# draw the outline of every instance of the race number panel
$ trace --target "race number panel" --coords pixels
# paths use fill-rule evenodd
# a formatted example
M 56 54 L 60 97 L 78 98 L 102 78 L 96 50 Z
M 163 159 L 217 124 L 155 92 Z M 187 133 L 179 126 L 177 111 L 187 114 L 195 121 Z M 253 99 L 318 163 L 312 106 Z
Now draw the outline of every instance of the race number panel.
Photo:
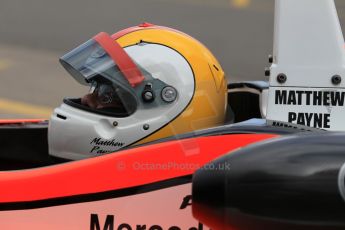
M 345 124 L 344 115 L 345 111 L 344 107 L 345 99 L 345 89 L 323 88 L 312 88 L 286 87 L 271 87 L 269 91 L 269 97 L 268 118 L 270 120 L 276 120 L 288 122 L 295 124 L 309 126 L 311 127 L 337 131 L 345 129 Z

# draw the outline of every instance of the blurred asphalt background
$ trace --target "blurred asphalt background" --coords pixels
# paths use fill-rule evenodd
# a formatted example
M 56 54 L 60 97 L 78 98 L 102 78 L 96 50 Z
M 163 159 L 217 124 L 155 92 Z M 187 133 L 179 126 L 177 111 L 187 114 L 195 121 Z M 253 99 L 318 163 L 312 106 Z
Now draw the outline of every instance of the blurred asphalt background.
M 65 96 L 80 96 L 85 94 L 88 89 L 82 87 L 71 78 L 60 66 L 58 59 L 61 55 L 85 41 L 100 31 L 112 33 L 124 28 L 139 24 L 145 21 L 178 29 L 193 36 L 202 42 L 213 52 L 220 62 L 228 75 L 230 81 L 249 80 L 265 80 L 263 68 L 268 66 L 267 57 L 272 51 L 273 33 L 273 22 L 274 0 L 125 0 L 121 1 L 116 0 L 0 0 L 0 118 L 48 118 L 53 108 L 59 105 Z M 345 25 L 345 0 L 336 0 L 340 21 Z

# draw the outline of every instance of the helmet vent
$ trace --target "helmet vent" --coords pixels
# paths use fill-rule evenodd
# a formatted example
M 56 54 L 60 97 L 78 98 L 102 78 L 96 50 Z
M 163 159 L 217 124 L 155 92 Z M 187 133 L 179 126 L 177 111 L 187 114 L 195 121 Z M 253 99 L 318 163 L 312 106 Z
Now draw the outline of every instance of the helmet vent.
M 219 71 L 219 68 L 215 65 L 213 65 L 214 68 L 218 71 Z
M 62 115 L 58 114 L 56 115 L 58 119 L 59 118 L 63 120 L 66 120 L 68 118 Z

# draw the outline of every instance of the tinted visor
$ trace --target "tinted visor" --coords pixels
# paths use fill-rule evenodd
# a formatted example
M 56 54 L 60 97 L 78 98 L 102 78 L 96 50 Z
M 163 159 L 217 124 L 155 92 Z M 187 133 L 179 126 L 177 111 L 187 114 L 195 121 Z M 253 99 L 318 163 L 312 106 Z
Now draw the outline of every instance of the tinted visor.
M 100 33 L 90 40 L 60 58 L 60 62 L 67 71 L 80 83 L 86 85 L 91 85 L 92 91 L 81 99 L 81 105 L 86 105 L 93 109 L 101 111 L 107 110 L 107 116 L 109 112 L 116 117 L 120 111 L 122 114 L 124 111 L 129 114 L 134 112 L 137 104 L 137 96 L 135 92 L 135 88 L 142 83 L 145 79 L 141 71 L 120 45 L 106 33 Z
M 145 79 L 138 67 L 119 44 L 107 34 L 102 32 L 97 35 L 93 38 L 60 58 L 60 62 L 63 66 L 76 80 L 82 84 L 87 84 L 92 82 L 94 77 L 100 74 L 107 73 L 106 76 L 110 81 L 119 81 L 123 82 L 124 78 L 130 86 L 134 87 L 140 84 Z

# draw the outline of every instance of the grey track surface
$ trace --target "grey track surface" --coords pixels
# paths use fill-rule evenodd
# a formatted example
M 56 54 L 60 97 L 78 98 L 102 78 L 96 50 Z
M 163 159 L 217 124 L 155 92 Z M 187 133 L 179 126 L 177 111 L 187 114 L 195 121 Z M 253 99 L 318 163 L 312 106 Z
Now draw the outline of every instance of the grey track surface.
M 92 0 L 1 0 L 0 7 L 0 97 L 32 104 L 53 107 L 59 104 L 64 96 L 77 95 L 83 94 L 86 90 L 73 81 L 60 66 L 58 62 L 59 56 L 101 31 L 112 33 L 124 28 L 146 21 L 179 29 L 193 36 L 205 44 L 218 58 L 231 81 L 248 80 L 265 80 L 263 70 L 267 64 L 267 55 L 272 52 L 273 18 L 274 0 L 250 0 L 250 5 L 242 9 L 237 8 L 232 5 L 233 0 L 130 0 L 123 1 L 107 0 L 96 1 Z M 341 22 L 345 21 L 345 0 L 336 0 Z M 2 112 L 0 107 L 0 117 L 8 117 L 14 114 Z

